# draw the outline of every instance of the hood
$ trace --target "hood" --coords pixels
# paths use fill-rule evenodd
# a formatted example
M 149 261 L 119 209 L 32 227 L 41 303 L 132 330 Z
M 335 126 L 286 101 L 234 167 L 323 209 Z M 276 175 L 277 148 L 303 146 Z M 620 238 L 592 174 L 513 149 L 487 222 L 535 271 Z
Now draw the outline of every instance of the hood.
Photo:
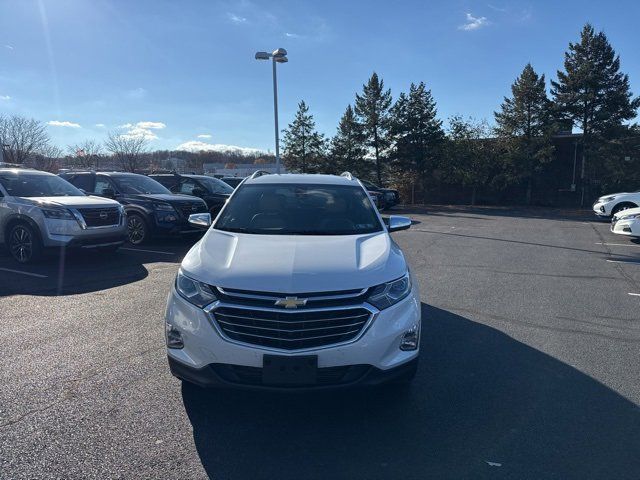
M 615 198 L 622 196 L 631 195 L 634 193 L 632 192 L 618 192 L 620 193 L 615 193 L 604 195 L 598 198 L 598 201 L 602 201 L 607 198 L 612 197 L 617 197 Z
M 143 200 L 149 200 L 170 203 L 199 203 L 204 202 L 200 199 L 189 195 L 173 194 L 127 194 L 127 197 L 131 198 L 135 198 Z
M 619 220 L 634 215 L 640 215 L 640 207 L 636 207 L 638 208 L 632 208 L 623 210 L 615 214 L 615 218 Z
M 211 229 L 189 252 L 181 264 L 184 273 L 208 284 L 227 288 L 295 294 L 302 293 L 359 289 L 366 288 L 401 277 L 407 270 L 406 262 L 401 251 L 386 232 L 362 235 L 335 236 L 257 235 L 230 233 Z
M 108 207 L 119 206 L 118 202 L 114 200 L 96 196 L 52 196 L 50 197 L 22 197 L 26 202 L 36 205 L 41 205 L 58 206 L 84 208 L 87 207 Z

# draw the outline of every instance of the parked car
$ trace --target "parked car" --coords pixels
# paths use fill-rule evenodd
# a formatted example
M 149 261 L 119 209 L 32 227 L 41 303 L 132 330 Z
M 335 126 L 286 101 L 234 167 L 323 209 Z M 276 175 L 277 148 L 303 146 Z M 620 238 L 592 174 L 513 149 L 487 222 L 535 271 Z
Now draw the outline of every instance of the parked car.
M 364 180 L 360 180 L 363 184 L 367 190 L 377 192 L 383 195 L 384 199 L 384 203 L 386 207 L 390 207 L 399 204 L 400 198 L 398 190 L 380 187 L 368 181 Z
M 0 169 L 0 243 L 4 244 L 13 258 L 20 263 L 27 263 L 37 261 L 46 249 L 56 247 L 115 251 L 126 239 L 126 218 L 124 208 L 114 200 L 92 196 L 88 196 L 66 181 L 53 174 L 27 169 Z
M 235 189 L 244 179 L 244 177 L 222 177 L 221 180 L 229 185 L 233 188 Z
M 611 229 L 612 233 L 622 235 L 633 237 L 640 237 L 640 208 L 631 208 L 620 211 L 612 216 Z
M 404 254 L 388 233 L 409 228 L 412 222 L 407 218 L 391 216 L 387 227 L 362 186 L 350 176 L 284 174 L 253 176 L 240 185 L 212 226 L 210 214 L 192 215 L 191 221 L 208 229 L 207 234 L 186 254 L 168 297 L 165 316 L 167 351 L 171 373 L 180 379 L 203 386 L 230 386 L 282 388 L 312 388 L 361 384 L 374 385 L 386 382 L 412 380 L 417 368 L 421 322 L 421 305 L 417 286 L 411 275 Z
M 601 217 L 610 217 L 623 210 L 631 208 L 635 208 L 640 206 L 640 191 L 628 193 L 617 193 L 603 196 L 597 199 L 593 205 L 593 210 L 595 214 Z
M 135 245 L 142 244 L 153 236 L 164 235 L 177 235 L 198 232 L 188 222 L 189 214 L 208 212 L 207 206 L 203 200 L 192 196 L 178 194 L 174 194 L 158 182 L 144 175 L 121 172 L 83 172 L 67 172 L 59 175 L 84 191 L 108 198 L 113 198 L 123 205 L 127 214 L 127 234 L 129 242 Z
M 157 181 L 167 188 L 173 193 L 177 193 L 195 196 L 203 199 L 207 205 L 209 212 L 214 218 L 218 213 L 227 200 L 234 189 L 228 184 L 216 178 L 204 175 L 180 174 L 150 174 L 149 177 Z

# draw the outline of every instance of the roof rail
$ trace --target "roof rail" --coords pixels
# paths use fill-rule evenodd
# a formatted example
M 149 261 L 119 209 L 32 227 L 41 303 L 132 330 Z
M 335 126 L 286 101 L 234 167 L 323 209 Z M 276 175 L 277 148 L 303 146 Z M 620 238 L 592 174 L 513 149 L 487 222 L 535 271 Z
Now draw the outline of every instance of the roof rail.
M 350 172 L 346 171 L 339 176 L 347 178 L 349 180 L 354 180 L 354 178 L 352 174 Z
M 260 177 L 264 175 L 268 175 L 271 173 L 261 170 L 257 170 L 251 175 L 250 179 L 254 179 Z
M 23 164 L 12 163 L 8 162 L 0 162 L 0 168 L 16 168 L 29 169 L 33 170 L 35 168 L 27 166 Z

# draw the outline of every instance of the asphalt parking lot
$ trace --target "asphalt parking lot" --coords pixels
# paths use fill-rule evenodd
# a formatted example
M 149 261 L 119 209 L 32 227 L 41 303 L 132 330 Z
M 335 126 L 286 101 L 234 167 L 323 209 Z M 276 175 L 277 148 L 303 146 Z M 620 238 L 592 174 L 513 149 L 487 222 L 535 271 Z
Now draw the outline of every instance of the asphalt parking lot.
M 404 211 L 416 221 L 410 230 L 393 234 L 410 261 L 421 288 L 423 304 L 422 358 L 418 376 L 410 389 L 355 390 L 305 394 L 282 394 L 230 391 L 206 391 L 182 385 L 169 374 L 163 343 L 163 311 L 166 294 L 190 241 L 171 240 L 127 248 L 111 256 L 77 255 L 61 260 L 51 256 L 43 264 L 23 267 L 0 255 L 0 359 L 0 478 L 214 478 L 218 479 L 533 478 L 539 479 L 640 478 L 640 242 L 610 234 L 607 224 L 586 213 L 538 209 L 427 207 Z

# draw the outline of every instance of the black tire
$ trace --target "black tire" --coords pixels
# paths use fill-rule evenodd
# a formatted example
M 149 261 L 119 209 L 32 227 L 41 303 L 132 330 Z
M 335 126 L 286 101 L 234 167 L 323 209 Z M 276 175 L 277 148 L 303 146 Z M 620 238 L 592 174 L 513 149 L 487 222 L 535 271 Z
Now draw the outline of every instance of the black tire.
M 21 222 L 11 226 L 7 233 L 6 242 L 10 254 L 18 263 L 26 264 L 35 262 L 41 258 L 43 251 L 42 241 L 38 232 L 28 224 Z
M 612 216 L 621 211 L 632 208 L 638 207 L 634 204 L 630 203 L 621 203 L 617 205 L 612 209 Z
M 142 215 L 135 213 L 130 213 L 127 217 L 127 237 L 129 242 L 133 245 L 140 245 L 147 241 L 150 235 L 148 224 Z

